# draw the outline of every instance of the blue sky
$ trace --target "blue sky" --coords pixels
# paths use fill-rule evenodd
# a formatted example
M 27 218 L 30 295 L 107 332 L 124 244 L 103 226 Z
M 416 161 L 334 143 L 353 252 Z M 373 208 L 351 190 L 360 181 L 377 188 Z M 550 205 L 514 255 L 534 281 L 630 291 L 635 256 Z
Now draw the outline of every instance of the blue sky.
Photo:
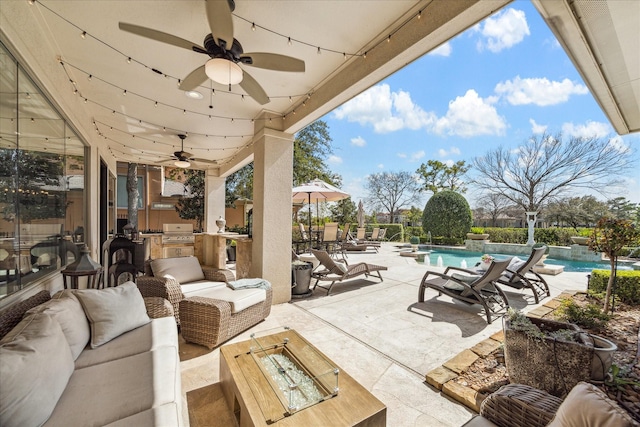
M 561 132 L 566 136 L 593 136 L 618 138 L 634 150 L 633 159 L 639 167 L 640 135 L 618 136 L 582 80 L 579 74 L 533 5 L 528 1 L 517 1 L 406 67 L 323 117 L 329 126 L 334 152 L 327 160 L 332 171 L 343 177 L 342 189 L 349 193 L 356 204 L 367 196 L 364 186 L 368 175 L 379 172 L 416 171 L 421 164 L 433 158 L 444 162 L 471 161 L 496 146 L 515 148 L 532 135 L 546 131 L 552 134 Z M 623 177 L 626 183 L 615 193 L 640 203 L 640 173 L 636 167 L 631 175 Z M 413 205 L 423 208 L 429 195 L 425 195 Z M 472 189 L 465 194 L 471 205 L 475 207 Z M 605 197 L 594 193 L 601 200 Z

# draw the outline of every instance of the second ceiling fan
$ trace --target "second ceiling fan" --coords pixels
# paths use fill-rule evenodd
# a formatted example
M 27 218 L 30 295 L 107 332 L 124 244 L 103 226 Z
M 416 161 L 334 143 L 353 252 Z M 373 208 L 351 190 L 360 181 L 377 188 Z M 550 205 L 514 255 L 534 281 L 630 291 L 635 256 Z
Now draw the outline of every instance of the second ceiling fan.
M 246 71 L 239 64 L 276 71 L 299 72 L 305 72 L 305 65 L 304 61 L 289 56 L 265 52 L 244 53 L 242 46 L 234 37 L 232 13 L 235 7 L 235 0 L 206 0 L 205 4 L 207 17 L 211 33 L 205 37 L 203 47 L 182 38 L 160 31 L 128 23 L 120 22 L 118 27 L 124 31 L 182 48 L 209 55 L 211 59 L 191 72 L 181 82 L 179 88 L 185 91 L 193 90 L 209 78 L 215 82 L 230 86 L 238 83 L 246 93 L 259 103 L 263 105 L 269 102 L 269 97 L 259 83 Z

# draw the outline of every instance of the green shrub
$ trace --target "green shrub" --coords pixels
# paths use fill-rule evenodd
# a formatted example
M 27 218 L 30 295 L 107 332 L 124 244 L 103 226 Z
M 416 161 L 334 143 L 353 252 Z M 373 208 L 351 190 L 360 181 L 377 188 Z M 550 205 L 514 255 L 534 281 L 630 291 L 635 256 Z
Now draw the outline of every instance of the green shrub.
M 470 232 L 474 234 L 484 234 L 485 232 L 483 227 L 472 227 Z
M 586 328 L 601 329 L 605 327 L 611 316 L 603 312 L 601 308 L 594 304 L 588 304 L 584 307 L 579 306 L 575 301 L 570 298 L 563 299 L 558 313 L 560 318 L 565 321 L 570 322 L 582 327 Z
M 448 238 L 463 239 L 470 230 L 473 222 L 471 210 L 467 201 L 462 195 L 453 191 L 446 190 L 437 193 L 432 196 L 426 204 L 423 212 L 422 225 L 425 235 L 429 232 L 434 236 L 441 236 Z
M 622 302 L 633 305 L 640 305 L 640 271 L 626 270 L 621 271 L 617 271 L 615 289 L 615 294 Z M 608 270 L 592 270 L 591 277 L 589 283 L 589 289 L 594 293 L 605 292 L 611 272 Z
M 534 231 L 534 240 L 537 242 L 544 242 L 548 245 L 555 246 L 570 246 L 572 243 L 570 238 L 579 234 L 585 233 L 590 234 L 592 229 L 587 228 L 582 229 L 578 232 L 572 228 L 567 228 L 552 227 L 548 228 L 536 228 Z M 490 235 L 489 239 L 493 242 L 498 243 L 511 243 L 524 244 L 528 241 L 527 228 L 511 228 L 485 227 L 484 232 Z

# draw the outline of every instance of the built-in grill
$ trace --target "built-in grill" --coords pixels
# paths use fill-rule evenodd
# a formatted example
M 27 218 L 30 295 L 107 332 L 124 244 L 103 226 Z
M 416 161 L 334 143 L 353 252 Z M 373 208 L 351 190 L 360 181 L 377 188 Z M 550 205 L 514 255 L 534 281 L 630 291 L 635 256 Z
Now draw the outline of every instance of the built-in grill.
M 164 224 L 162 238 L 163 258 L 186 256 L 194 255 L 195 236 L 193 233 L 193 224 Z

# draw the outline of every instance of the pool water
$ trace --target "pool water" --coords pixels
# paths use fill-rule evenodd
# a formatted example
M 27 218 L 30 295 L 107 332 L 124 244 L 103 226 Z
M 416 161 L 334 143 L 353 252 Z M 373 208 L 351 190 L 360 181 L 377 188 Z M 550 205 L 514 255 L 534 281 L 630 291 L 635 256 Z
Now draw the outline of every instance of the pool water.
M 437 265 L 439 256 L 441 257 L 443 266 L 454 266 L 458 267 L 463 266 L 463 261 L 469 269 L 479 262 L 483 253 L 460 250 L 428 250 L 420 247 L 419 252 L 424 252 L 429 254 L 428 258 L 425 256 L 423 263 L 429 262 L 432 265 Z M 562 260 L 547 258 L 544 264 L 555 265 L 563 265 L 565 272 L 584 272 L 589 273 L 594 269 L 602 269 L 609 270 L 611 265 L 607 262 L 593 262 L 566 260 Z M 490 254 L 499 260 L 513 257 L 514 255 L 504 254 L 494 254 Z M 631 266 L 618 263 L 618 270 L 632 270 Z M 523 255 L 515 255 L 523 259 L 528 258 Z

